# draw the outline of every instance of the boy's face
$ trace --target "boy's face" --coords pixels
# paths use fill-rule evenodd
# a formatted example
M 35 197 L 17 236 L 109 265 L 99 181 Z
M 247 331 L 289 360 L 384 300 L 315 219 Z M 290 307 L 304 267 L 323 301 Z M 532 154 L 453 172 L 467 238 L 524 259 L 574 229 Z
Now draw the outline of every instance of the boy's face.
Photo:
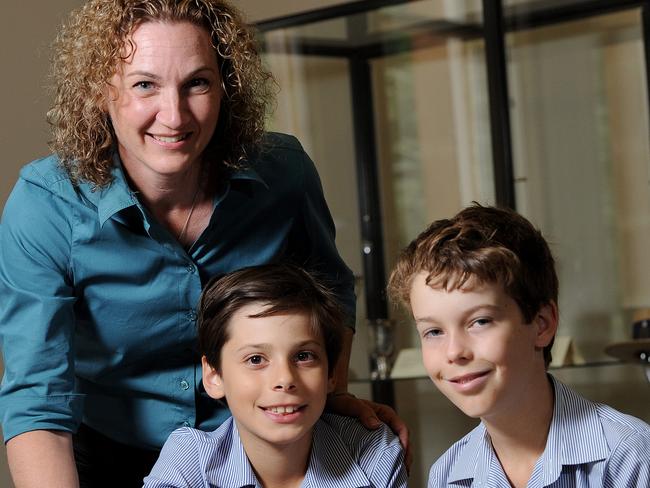
M 328 362 L 322 334 L 314 334 L 310 325 L 310 317 L 304 313 L 293 313 L 255 318 L 248 317 L 261 312 L 267 307 L 261 304 L 252 304 L 242 308 L 233 315 L 228 324 L 229 339 L 222 348 L 220 372 L 216 372 L 203 358 L 203 381 L 207 392 L 214 398 L 226 398 L 245 446 L 276 447 L 299 443 L 310 449 L 312 428 L 324 410 L 327 394 L 333 382 L 328 376 Z
M 421 272 L 414 278 L 410 294 L 410 301 L 422 347 L 423 363 L 430 377 L 439 390 L 469 417 L 505 419 L 514 414 L 524 395 L 535 395 L 534 389 L 546 375 L 542 348 L 551 342 L 557 326 L 557 310 L 554 304 L 543 307 L 530 324 L 525 324 L 520 308 L 514 300 L 505 293 L 501 285 L 493 283 L 479 284 L 472 280 L 461 290 L 448 291 L 428 286 L 425 281 L 427 273 Z

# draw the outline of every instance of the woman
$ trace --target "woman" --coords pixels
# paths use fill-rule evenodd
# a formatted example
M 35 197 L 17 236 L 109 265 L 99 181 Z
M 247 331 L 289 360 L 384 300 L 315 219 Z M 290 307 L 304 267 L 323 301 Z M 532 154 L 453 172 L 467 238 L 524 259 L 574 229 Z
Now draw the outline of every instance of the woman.
M 335 250 L 333 224 L 312 162 L 293 137 L 263 134 L 264 114 L 272 98 L 271 77 L 261 66 L 252 34 L 232 7 L 219 0 L 92 0 L 73 14 L 55 42 L 54 76 L 57 96 L 49 117 L 54 131 L 53 156 L 26 165 L 6 205 L 0 232 L 0 327 L 6 371 L 0 395 L 10 468 L 17 486 L 140 486 L 168 433 L 184 424 L 212 431 L 229 413 L 206 398 L 200 380 L 200 363 L 195 351 L 195 306 L 203 284 L 214 275 L 265 262 L 290 259 L 327 277 L 354 321 L 353 277 Z M 329 403 L 335 411 L 359 416 L 369 426 L 377 421 L 375 413 L 397 424 L 392 411 L 347 395 L 347 369 L 352 331 L 348 331 L 346 353 L 337 366 L 337 391 Z

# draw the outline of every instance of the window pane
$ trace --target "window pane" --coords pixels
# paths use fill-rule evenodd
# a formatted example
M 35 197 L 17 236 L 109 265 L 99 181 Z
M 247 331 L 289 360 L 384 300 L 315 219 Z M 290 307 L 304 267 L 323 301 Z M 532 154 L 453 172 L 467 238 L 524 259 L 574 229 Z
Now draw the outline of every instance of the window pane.
M 650 193 L 648 189 L 648 118 L 642 41 L 639 9 L 517 33 L 508 36 L 517 204 L 518 208 L 540 226 L 551 241 L 557 258 L 561 290 L 560 305 L 562 334 L 572 335 L 589 359 L 603 358 L 603 346 L 611 341 L 629 338 L 631 309 L 650 306 L 650 277 L 648 273 L 647 243 L 650 236 Z

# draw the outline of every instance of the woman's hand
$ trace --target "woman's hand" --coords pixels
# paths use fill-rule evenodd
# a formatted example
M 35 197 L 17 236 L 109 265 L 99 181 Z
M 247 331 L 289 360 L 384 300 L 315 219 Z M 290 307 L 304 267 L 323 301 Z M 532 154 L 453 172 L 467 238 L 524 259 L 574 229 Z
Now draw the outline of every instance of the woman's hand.
M 401 444 L 405 452 L 405 462 L 408 470 L 412 462 L 412 455 L 409 442 L 409 433 L 406 425 L 392 408 L 386 405 L 359 398 L 348 392 L 336 392 L 328 395 L 327 406 L 327 410 L 333 413 L 358 418 L 361 423 L 367 428 L 374 429 L 378 428 L 382 422 L 388 425 L 391 429 L 399 438 Z

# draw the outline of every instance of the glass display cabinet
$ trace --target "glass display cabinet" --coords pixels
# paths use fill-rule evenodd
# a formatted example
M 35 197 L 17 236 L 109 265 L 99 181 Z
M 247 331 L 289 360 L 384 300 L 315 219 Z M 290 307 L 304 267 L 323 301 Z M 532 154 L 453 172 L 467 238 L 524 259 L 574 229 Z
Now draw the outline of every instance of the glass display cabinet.
M 593 400 L 602 401 L 650 421 L 650 387 L 640 366 L 614 362 L 603 353 L 606 344 L 631 338 L 633 312 L 650 307 L 650 184 L 647 71 L 650 1 L 634 0 L 376 0 L 352 2 L 258 23 L 265 61 L 278 81 L 280 95 L 268 128 L 297 135 L 317 165 L 337 229 L 337 246 L 357 277 L 357 332 L 350 371 L 359 393 L 394 405 L 412 428 L 417 453 L 411 486 L 425 486 L 427 465 L 476 423 L 459 415 L 421 374 L 390 371 L 397 351 L 418 346 L 409 316 L 387 303 L 384 290 L 387 276 L 400 249 L 433 220 L 450 216 L 473 201 L 510 206 L 527 216 L 547 237 L 555 254 L 560 282 L 560 333 L 582 364 L 553 370 L 556 375 Z

